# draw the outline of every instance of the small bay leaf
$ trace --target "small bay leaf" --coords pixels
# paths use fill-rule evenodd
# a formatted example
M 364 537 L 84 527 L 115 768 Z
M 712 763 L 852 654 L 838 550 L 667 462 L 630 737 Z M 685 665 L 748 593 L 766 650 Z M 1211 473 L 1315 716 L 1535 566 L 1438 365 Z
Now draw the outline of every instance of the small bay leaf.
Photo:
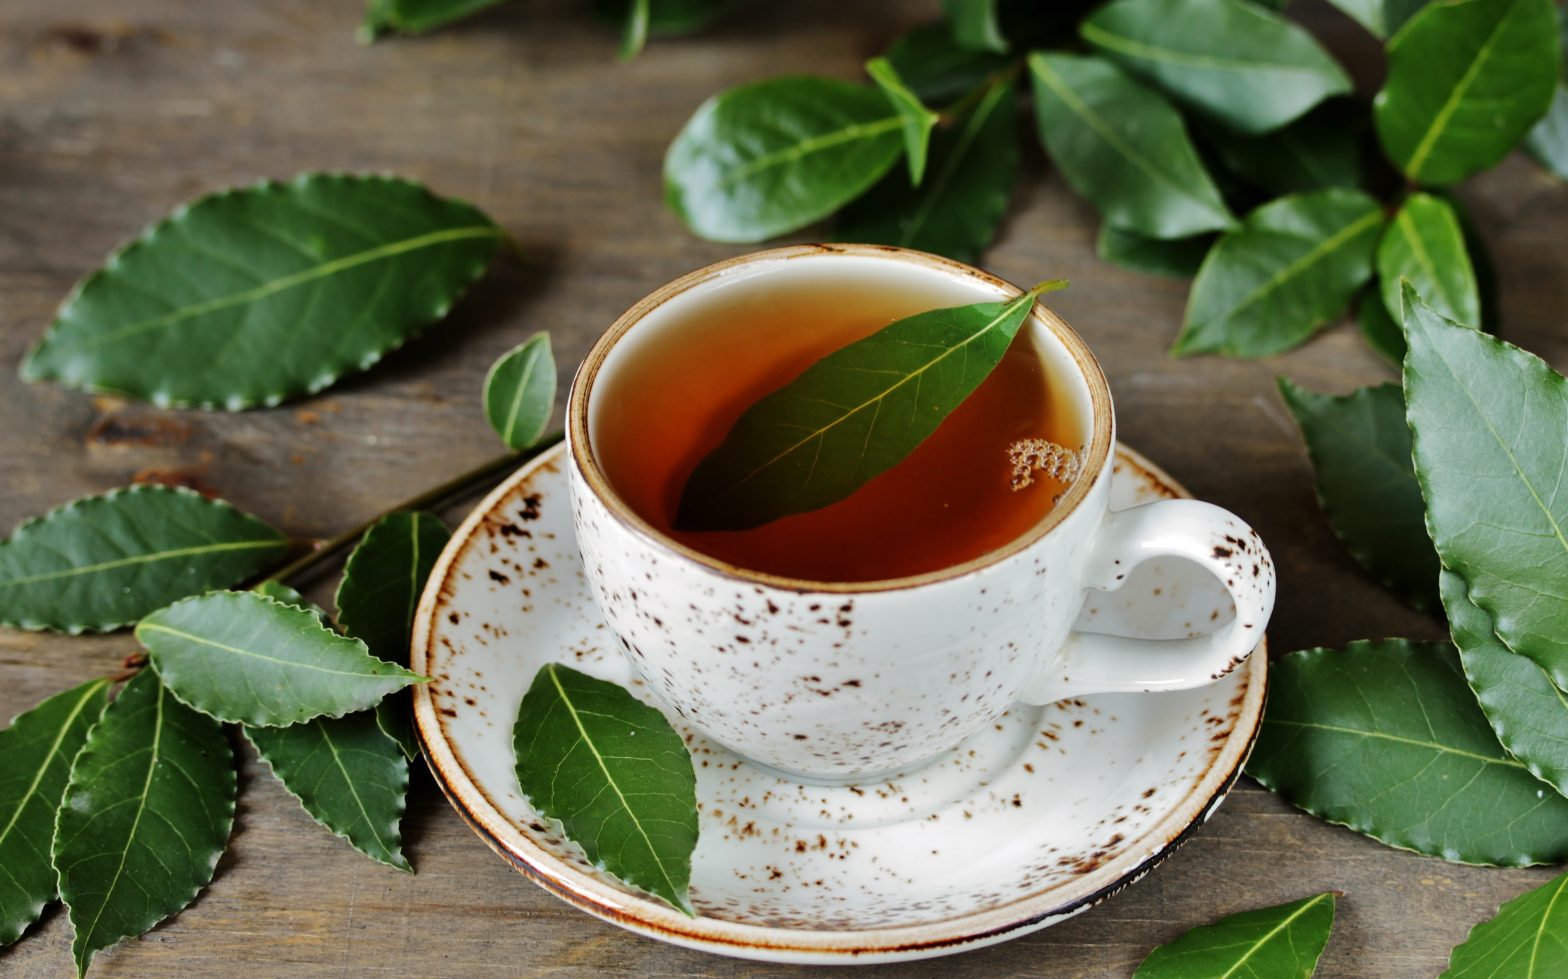
M 1181 117 L 1163 98 L 1109 61 L 1096 57 L 1035 52 L 1029 56 L 1039 136 L 1068 183 L 1100 211 L 1108 224 L 1152 238 L 1180 238 L 1235 226 L 1234 220 L 1194 148 Z
M 1351 92 L 1350 78 L 1308 32 L 1273 12 L 1243 0 L 1115 0 L 1096 9 L 1080 26 L 1081 35 L 1093 48 L 1193 108 L 1242 133 L 1257 134 L 1281 128 L 1330 96 Z
M 844 209 L 835 231 L 838 240 L 890 244 L 936 253 L 965 262 L 974 262 L 994 238 L 1012 192 L 1018 166 L 1016 103 L 1013 84 L 1003 81 L 995 83 L 972 108 L 953 123 L 936 130 L 931 147 L 931 174 L 928 180 L 913 189 L 901 174 L 888 174 L 876 187 Z
M 618 58 L 623 61 L 632 60 L 640 53 L 646 44 L 649 28 L 651 0 L 631 0 L 625 13 L 621 45 L 618 51 Z
M 1236 976 L 1307 979 L 1312 976 L 1331 933 L 1335 914 L 1335 893 L 1327 892 L 1282 905 L 1229 915 L 1211 924 L 1191 929 L 1174 942 L 1158 947 L 1145 958 L 1135 973 L 1133 979 L 1206 979 Z
M 744 410 L 718 447 L 697 463 L 684 488 L 677 512 L 676 525 L 689 530 L 734 530 L 758 526 L 786 515 L 814 510 L 844 499 L 880 473 L 899 463 L 981 384 L 1000 361 L 1040 293 L 1066 284 L 1060 281 L 1043 284 L 1011 300 L 937 309 L 901 319 L 820 359 L 787 384 Z
M 1379 244 L 1376 259 L 1381 295 L 1390 314 L 1397 318 L 1402 316 L 1401 280 L 1406 279 L 1441 314 L 1461 324 L 1479 326 L 1481 318 L 1479 289 L 1458 217 L 1447 201 L 1433 195 L 1417 192 L 1410 195 L 1387 227 Z
M 694 769 L 685 744 L 660 711 L 639 701 L 621 687 L 558 664 L 543 666 L 522 700 L 514 730 L 517 776 L 522 793 L 542 815 L 560 822 L 568 838 L 610 873 L 692 915 L 688 892 L 692 855 L 698 835 Z
M 1334 530 L 1358 563 L 1407 601 L 1423 611 L 1439 609 L 1438 584 L 1440 565 L 1426 530 L 1421 490 L 1412 467 L 1410 434 L 1406 423 L 1403 393 L 1396 383 L 1363 388 L 1338 398 L 1303 390 L 1282 377 L 1279 382 L 1281 397 L 1299 425 L 1314 468 L 1318 499 Z
M 23 378 L 142 398 L 163 406 L 244 409 L 322 390 L 347 373 L 366 369 L 445 313 L 468 286 L 482 275 L 502 238 L 502 230 L 470 204 L 437 197 L 418 184 L 389 177 L 308 173 L 286 183 L 268 182 L 211 195 L 181 207 L 123 249 L 77 287 L 23 365 Z
M 737 86 L 708 99 L 689 119 L 666 153 L 664 175 L 666 203 L 696 235 L 715 241 L 754 242 L 802 228 L 829 215 L 867 190 L 890 169 L 903 151 L 902 118 L 877 88 L 824 78 L 790 76 Z
M 549 421 L 553 409 L 556 390 L 556 369 L 548 333 L 540 331 L 506 353 L 492 365 L 487 375 L 483 391 L 483 400 L 487 419 L 504 444 L 515 450 L 528 448 L 538 441 Z
M 945 105 L 980 88 L 995 74 L 1006 69 L 1012 60 L 1003 55 L 961 47 L 954 41 L 947 25 L 938 23 L 917 27 L 896 38 L 888 48 L 885 56 L 912 92 L 926 104 Z
M 273 773 L 316 821 L 349 842 L 354 848 L 377 861 L 412 874 L 412 869 L 401 849 L 400 821 L 404 811 L 409 775 L 408 762 L 398 744 L 382 731 L 373 713 L 363 711 L 338 718 L 319 718 L 286 727 L 246 727 L 246 735 Z
M 335 600 L 338 610 L 338 622 L 349 634 L 365 643 L 373 657 L 405 667 L 409 661 L 412 619 L 429 575 L 451 534 L 437 516 L 431 513 L 398 511 L 387 515 L 367 530 L 347 560 Z M 411 760 L 420 752 L 411 727 L 411 705 L 406 691 L 394 691 L 374 707 L 382 730 L 399 744 Z
M 1429 0 L 1328 0 L 1331 4 L 1358 22 L 1377 38 L 1385 39 L 1396 33 L 1403 24 L 1426 4 Z
M 960 47 L 972 50 L 1005 53 L 1010 48 L 1001 28 L 998 8 L 999 0 L 942 0 L 944 10 L 954 40 Z
M 1130 232 L 1120 230 L 1108 224 L 1102 224 L 1096 239 L 1096 252 L 1099 258 L 1131 270 L 1148 274 L 1179 278 L 1190 278 L 1196 274 L 1215 239 L 1213 235 L 1203 235 L 1190 238 L 1162 240 L 1145 238 Z
M 402 667 L 372 657 L 362 641 L 332 632 L 312 612 L 250 592 L 212 592 L 162 608 L 143 619 L 136 629 L 137 638 L 149 651 L 151 662 L 176 698 L 219 720 L 255 726 L 285 726 L 323 715 L 334 717 L 375 705 L 387 694 L 423 679 Z
M 1289 654 L 1271 663 L 1269 704 L 1247 772 L 1300 809 L 1399 848 L 1462 863 L 1513 866 L 1560 862 L 1568 857 L 1568 802 L 1502 749 L 1471 693 L 1452 645 L 1395 640 L 1353 642 L 1343 650 L 1311 649 Z
M 1490 618 L 1470 601 L 1463 578 L 1444 570 L 1441 580 L 1442 597 L 1453 640 L 1459 651 L 1462 667 L 1483 711 L 1503 747 L 1535 775 L 1568 797 L 1568 697 L 1536 663 L 1509 650 L 1495 635 Z
M 1466 940 L 1452 950 L 1448 968 L 1439 979 L 1548 979 L 1568 975 L 1568 874 L 1564 874 L 1503 904 L 1495 916 L 1475 926 Z
M 94 727 L 76 761 L 58 815 L 52 853 L 62 896 L 75 932 L 72 950 L 79 974 L 85 974 L 93 954 L 126 937 L 139 935 L 189 905 L 210 879 L 227 843 L 235 811 L 236 779 L 232 751 L 220 724 L 176 701 L 152 670 L 144 670 L 125 686 Z
M 369 43 L 386 34 L 420 35 L 471 16 L 481 11 L 499 4 L 505 0 L 369 0 L 364 18 L 359 29 L 359 37 L 362 43 Z
M 1471 600 L 1491 617 L 1498 636 L 1508 647 L 1545 669 L 1559 688 L 1568 689 L 1568 493 L 1562 492 L 1564 471 L 1568 471 L 1568 381 L 1538 357 L 1488 335 L 1448 321 L 1426 305 L 1407 284 L 1404 325 L 1410 349 L 1404 363 L 1404 386 L 1416 468 L 1426 502 L 1428 527 L 1443 565 L 1465 579 Z
M 1499 162 L 1546 113 L 1552 101 L 1559 73 L 1557 26 L 1551 0 L 1456 0 L 1424 6 L 1388 42 L 1388 76 L 1374 103 L 1374 125 L 1385 152 L 1410 180 L 1425 185 L 1449 185 Z
M 230 586 L 250 577 L 287 554 L 289 541 L 273 527 L 226 504 L 180 488 L 141 484 L 74 501 L 22 525 L 0 545 L 0 623 L 26 629 L 50 629 L 72 633 L 119 628 L 172 601 L 211 589 Z
M 865 69 L 900 117 L 910 184 L 917 187 L 922 181 L 926 166 L 931 133 L 938 120 L 937 114 L 927 109 L 899 76 L 897 70 L 886 58 L 878 57 L 866 62 Z
M 1242 357 L 1261 357 L 1281 353 L 1297 345 L 1345 310 L 1354 294 L 1372 275 L 1374 250 L 1385 219 L 1377 202 L 1362 192 L 1332 189 L 1282 197 L 1251 212 L 1237 231 L 1222 235 L 1204 260 L 1190 293 L 1183 329 L 1171 351 L 1177 355 L 1213 353 Z
M 97 679 L 52 697 L 14 719 L 9 727 L 0 731 L 0 866 L 6 871 L 0 875 L 0 948 L 16 940 L 57 894 L 57 876 L 49 854 L 54 834 L 55 816 L 66 788 L 72 764 L 108 702 L 109 680 Z

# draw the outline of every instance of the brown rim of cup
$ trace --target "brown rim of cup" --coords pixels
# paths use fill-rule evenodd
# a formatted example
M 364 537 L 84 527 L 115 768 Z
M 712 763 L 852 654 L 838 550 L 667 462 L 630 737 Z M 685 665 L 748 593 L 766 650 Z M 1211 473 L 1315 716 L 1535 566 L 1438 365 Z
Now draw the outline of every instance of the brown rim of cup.
M 826 582 L 795 578 L 746 569 L 712 557 L 666 536 L 633 511 L 615 492 L 593 452 L 588 429 L 588 395 L 610 350 L 649 313 L 673 298 L 742 266 L 829 254 L 840 254 L 900 260 L 981 281 L 998 289 L 1004 297 L 1020 295 L 1025 290 L 978 269 L 929 253 L 886 245 L 832 243 L 786 246 L 735 257 L 693 271 L 651 292 L 622 314 L 593 345 L 576 372 L 569 394 L 566 425 L 571 459 L 589 487 L 617 520 L 639 536 L 674 555 L 696 562 L 728 578 L 792 591 L 858 594 L 907 589 L 957 578 L 1004 561 L 1042 539 L 1080 505 L 1100 478 L 1112 450 L 1112 410 L 1108 383 L 1098 362 L 1083 341 L 1058 315 L 1037 301 L 1030 316 L 1048 328 L 1071 355 L 1090 390 L 1091 432 L 1083 475 L 1038 523 L 1003 546 L 962 563 L 914 576 L 859 582 Z

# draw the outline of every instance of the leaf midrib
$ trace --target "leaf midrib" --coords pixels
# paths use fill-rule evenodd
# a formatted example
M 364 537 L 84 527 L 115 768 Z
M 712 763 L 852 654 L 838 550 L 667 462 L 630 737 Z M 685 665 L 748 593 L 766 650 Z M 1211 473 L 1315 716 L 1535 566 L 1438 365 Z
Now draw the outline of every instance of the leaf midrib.
M 291 288 L 331 276 L 356 267 L 435 245 L 456 241 L 488 237 L 500 238 L 502 231 L 494 225 L 475 225 L 437 231 L 381 245 L 299 270 L 249 289 L 186 306 L 156 317 L 132 323 L 103 333 L 82 343 L 83 350 L 116 342 L 137 334 L 170 326 L 185 320 L 236 306 L 248 305 Z
M 1147 176 L 1171 189 L 1180 196 L 1196 203 L 1213 215 L 1220 217 L 1225 227 L 1234 225 L 1234 219 L 1222 209 L 1216 209 L 1214 204 L 1196 195 L 1160 171 L 1151 160 L 1141 154 L 1095 113 L 1078 96 L 1049 66 L 1043 58 L 1032 56 L 1030 60 L 1031 68 L 1040 79 L 1055 92 L 1065 105 L 1133 165 Z
M 1079 29 L 1084 39 L 1115 51 L 1135 57 L 1188 67 L 1226 71 L 1245 71 L 1252 70 L 1320 74 L 1323 70 L 1322 66 L 1256 61 L 1183 51 L 1157 46 L 1141 40 L 1112 32 L 1090 22 L 1084 22 Z
M 1406 165 L 1406 174 L 1418 174 L 1437 141 L 1446 129 L 1450 118 L 1479 74 L 1482 67 L 1489 59 L 1503 29 L 1513 15 L 1515 7 L 1511 6 L 1509 11 L 1500 17 L 1472 60 L 1469 66 L 1449 94 L 1443 105 L 1435 115 Z
M 843 412 L 835 419 L 811 432 L 753 469 L 741 478 L 731 483 L 719 497 L 727 496 L 754 477 L 810 442 L 821 438 L 828 432 L 874 404 L 879 412 L 882 402 L 907 383 L 921 380 L 926 373 L 948 357 L 959 351 L 967 352 L 968 347 L 982 338 L 1015 312 L 1020 305 L 1034 303 L 1037 293 L 1028 292 L 1011 301 L 989 322 L 958 344 L 947 348 L 940 354 L 898 380 L 873 397 Z
M 580 739 L 592 754 L 608 784 L 613 791 L 647 847 L 648 851 L 672 895 L 679 895 L 679 889 L 672 880 L 657 849 L 624 795 L 582 722 L 579 714 L 559 679 L 559 673 L 554 664 L 550 664 L 546 669 L 562 703 L 566 708 L 579 733 Z
M 516 390 L 507 416 L 505 429 L 502 435 L 502 440 L 507 446 L 511 446 L 519 412 L 536 364 L 539 359 L 531 340 L 527 348 L 522 354 L 525 360 L 523 373 L 516 386 Z M 417 540 L 415 545 L 417 557 Z
M 1321 894 L 1314 897 L 1291 914 L 1260 938 L 1228 969 L 1218 979 L 1228 979 L 1261 948 L 1298 918 L 1324 900 L 1329 895 Z
M 1293 721 L 1276 718 L 1267 718 L 1264 723 L 1268 724 L 1349 735 L 1377 740 L 1383 740 L 1426 749 L 1442 754 L 1448 754 L 1490 764 L 1527 770 L 1523 764 L 1511 758 L 1494 758 L 1432 742 L 1385 733 L 1316 722 Z
M 1540 943 L 1555 905 L 1568 885 L 1568 874 L 1558 878 L 1558 885 L 1542 915 L 1533 938 L 1529 966 L 1528 977 L 1535 976 Z
M 47 770 L 58 752 L 63 741 L 89 700 L 108 684 L 107 680 L 101 679 L 92 683 L 77 702 L 59 729 L 31 783 L 19 802 L 6 826 L 0 830 L 0 846 L 4 843 L 20 819 L 22 813 L 37 791 Z
M 201 645 L 208 646 L 238 655 L 278 664 L 283 666 L 348 677 L 376 679 L 401 679 L 402 673 L 382 674 L 336 670 L 315 664 L 299 661 L 282 659 L 236 647 L 154 622 L 143 620 L 137 627 L 138 634 L 143 630 L 162 632 Z M 385 664 L 397 670 L 403 669 L 393 664 Z
M 800 159 L 811 154 L 862 138 L 868 139 L 902 126 L 904 117 L 895 111 L 895 115 L 868 122 L 854 123 L 839 129 L 816 135 L 754 158 L 724 175 L 715 185 L 715 189 L 722 190 L 761 171 Z
M 139 555 L 16 578 L 0 580 L 0 589 L 101 572 L 127 566 L 228 551 L 255 549 L 274 549 L 287 546 L 281 539 L 273 539 L 223 543 L 180 548 Z
M 1450 310 L 1458 316 L 1460 310 L 1459 304 L 1451 293 L 1448 282 L 1441 276 L 1426 247 L 1425 240 L 1417 228 L 1407 206 L 1401 209 L 1394 222 L 1409 247 L 1413 256 Z

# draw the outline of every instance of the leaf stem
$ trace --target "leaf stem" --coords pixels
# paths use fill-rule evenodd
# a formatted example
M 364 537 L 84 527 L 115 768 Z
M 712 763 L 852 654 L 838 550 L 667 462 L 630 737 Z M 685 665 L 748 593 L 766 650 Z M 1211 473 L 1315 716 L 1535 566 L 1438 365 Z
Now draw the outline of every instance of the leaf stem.
M 1069 281 L 1063 277 L 1058 279 L 1046 280 L 1036 284 L 1026 294 L 1031 300 L 1043 294 L 1063 290 L 1069 286 Z
M 562 440 L 564 433 L 556 432 L 544 436 L 531 447 L 499 456 L 397 504 L 379 513 L 358 525 L 316 544 L 312 550 L 268 575 L 263 581 L 285 581 L 314 570 L 359 540 L 368 528 L 388 513 L 441 507 L 492 483 L 516 469 L 518 465 L 540 454 Z

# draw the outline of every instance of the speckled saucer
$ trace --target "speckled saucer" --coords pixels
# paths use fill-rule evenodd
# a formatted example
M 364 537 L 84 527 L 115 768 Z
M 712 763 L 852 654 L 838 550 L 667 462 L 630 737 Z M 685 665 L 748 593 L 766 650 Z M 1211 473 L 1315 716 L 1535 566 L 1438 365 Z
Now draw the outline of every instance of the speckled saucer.
M 726 955 L 802 963 L 880 962 L 923 958 L 991 944 L 1048 926 L 1091 906 L 1150 871 L 1212 813 L 1236 779 L 1256 735 L 1265 694 L 1267 659 L 1262 648 L 1229 676 L 1209 687 L 1173 693 L 1100 695 L 1041 708 L 1021 706 L 926 769 L 895 781 L 846 787 L 807 786 L 756 768 L 676 722 L 694 752 L 702 824 L 690 891 L 698 916 L 691 919 L 597 871 L 523 801 L 514 781 L 511 730 L 520 699 L 540 666 L 554 660 L 641 689 L 591 601 L 574 542 L 562 448 L 538 457 L 490 495 L 464 522 L 436 565 L 416 616 L 411 665 L 434 680 L 415 689 L 415 719 L 432 768 L 454 806 L 493 849 L 554 894 L 607 921 L 661 940 Z M 1183 562 L 1155 560 L 1143 565 L 1119 592 L 1092 593 L 1083 614 L 1100 631 L 1165 639 L 1209 631 L 1233 613 L 1221 587 L 1207 573 Z M 1186 493 L 1171 478 L 1124 447 L 1114 463 L 1113 509 Z

